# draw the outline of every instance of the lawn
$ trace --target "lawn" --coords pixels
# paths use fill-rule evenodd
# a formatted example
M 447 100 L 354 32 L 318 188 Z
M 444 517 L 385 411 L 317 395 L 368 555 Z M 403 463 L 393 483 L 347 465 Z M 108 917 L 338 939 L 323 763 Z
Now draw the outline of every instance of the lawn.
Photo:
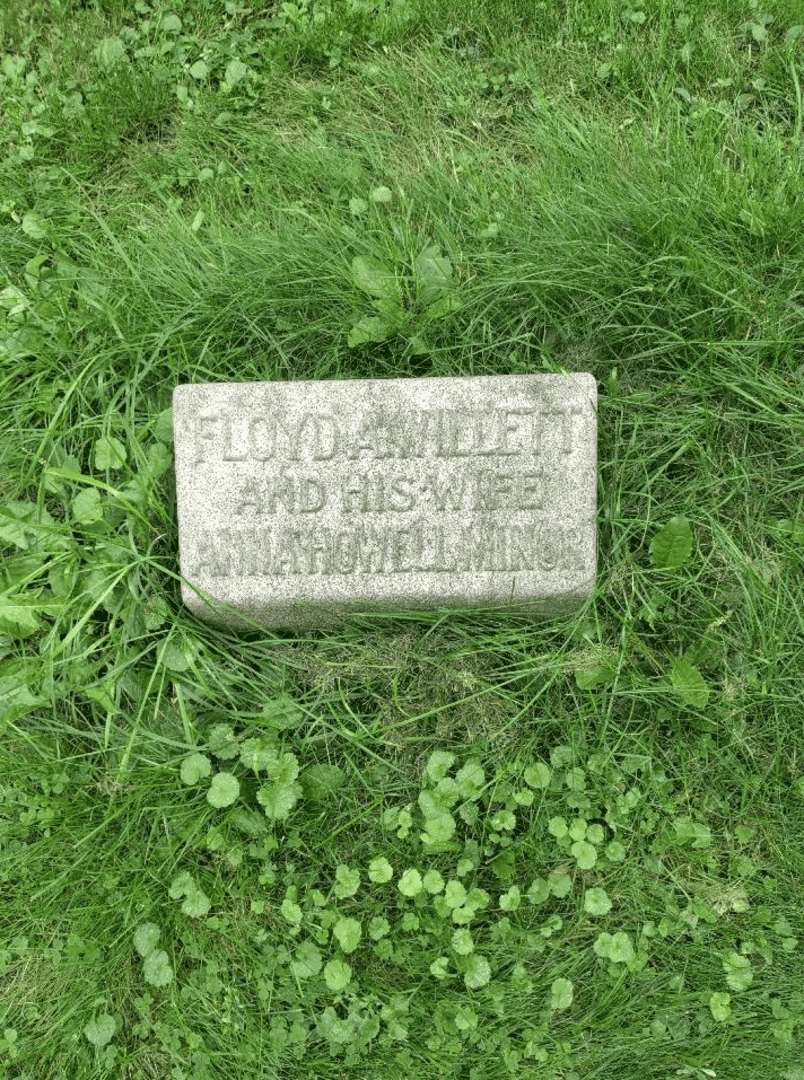
M 299 0 L 289 3 L 4 0 L 0 29 L 0 1080 L 504 1080 L 804 1080 L 804 13 L 799 0 L 587 0 Z M 598 382 L 598 570 L 594 594 L 576 615 L 542 623 L 512 612 L 437 611 L 366 615 L 332 630 L 231 632 L 198 620 L 181 604 L 171 402 L 177 383 L 476 375 L 590 371 Z M 360 287 L 366 259 L 397 277 L 404 303 L 390 307 Z M 449 282 L 449 303 L 427 306 L 415 273 L 426 250 Z

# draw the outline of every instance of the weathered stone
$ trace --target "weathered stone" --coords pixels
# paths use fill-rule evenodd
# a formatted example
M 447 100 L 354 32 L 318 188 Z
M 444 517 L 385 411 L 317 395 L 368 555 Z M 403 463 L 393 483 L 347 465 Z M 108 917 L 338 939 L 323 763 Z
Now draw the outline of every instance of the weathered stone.
M 246 615 L 263 627 L 299 629 L 330 625 L 352 612 L 383 609 L 488 608 L 513 605 L 541 617 L 568 613 L 580 606 L 592 592 L 596 563 L 596 381 L 590 373 L 185 385 L 175 387 L 173 400 L 180 562 L 183 602 L 200 617 L 220 625 L 248 629 Z M 209 602 L 233 605 L 234 613 L 212 608 Z M 206 603 L 191 585 L 208 595 Z

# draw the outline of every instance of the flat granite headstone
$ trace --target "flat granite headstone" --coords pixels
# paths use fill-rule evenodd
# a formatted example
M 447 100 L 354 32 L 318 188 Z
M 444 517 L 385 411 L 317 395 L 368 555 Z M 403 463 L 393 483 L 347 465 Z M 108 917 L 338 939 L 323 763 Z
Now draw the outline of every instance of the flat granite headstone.
M 173 409 L 182 599 L 197 616 L 222 626 L 253 628 L 238 616 L 242 612 L 263 627 L 299 629 L 331 625 L 354 612 L 384 609 L 489 608 L 511 605 L 541 618 L 573 612 L 591 595 L 596 570 L 597 389 L 590 373 L 319 381 L 182 384 L 173 391 Z M 209 601 L 233 605 L 234 614 L 211 607 Z M 191 586 L 208 595 L 206 603 Z

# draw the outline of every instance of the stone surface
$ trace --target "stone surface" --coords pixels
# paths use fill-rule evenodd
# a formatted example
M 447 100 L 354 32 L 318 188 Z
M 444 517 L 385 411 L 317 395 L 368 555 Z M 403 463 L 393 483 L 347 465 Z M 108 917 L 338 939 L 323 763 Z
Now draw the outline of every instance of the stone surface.
M 352 612 L 382 609 L 495 608 L 512 604 L 538 617 L 569 613 L 581 605 L 592 591 L 596 565 L 597 390 L 591 373 L 288 382 L 183 384 L 174 388 L 173 401 L 180 563 L 183 602 L 201 618 L 235 628 L 250 628 L 242 613 L 263 627 L 299 629 L 330 625 Z M 208 603 L 233 605 L 235 614 Z

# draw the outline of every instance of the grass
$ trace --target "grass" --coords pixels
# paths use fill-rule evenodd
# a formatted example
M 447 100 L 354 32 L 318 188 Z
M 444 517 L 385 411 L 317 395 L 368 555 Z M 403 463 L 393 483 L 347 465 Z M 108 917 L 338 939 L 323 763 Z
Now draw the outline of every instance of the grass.
M 802 1080 L 804 1004 L 803 472 L 804 28 L 796 1 L 523 4 L 494 0 L 254 5 L 188 0 L 173 5 L 12 1 L 0 17 L 0 416 L 0 784 L 0 1080 L 394 1078 L 697 1078 Z M 195 620 L 180 603 L 170 401 L 176 383 L 547 372 L 592 371 L 600 387 L 597 590 L 577 616 L 554 623 L 459 611 L 364 619 L 333 632 L 230 634 Z M 404 317 L 366 342 L 355 329 L 373 310 L 349 273 L 358 254 L 392 266 L 405 288 Z M 429 322 L 416 302 L 412 264 L 433 243 L 450 262 L 461 307 Z

